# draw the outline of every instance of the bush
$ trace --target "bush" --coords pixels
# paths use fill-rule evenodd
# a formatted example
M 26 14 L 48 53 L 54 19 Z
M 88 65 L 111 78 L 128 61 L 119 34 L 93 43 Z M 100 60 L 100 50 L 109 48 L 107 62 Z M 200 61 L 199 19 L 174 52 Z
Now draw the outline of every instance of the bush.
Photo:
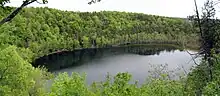
M 16 47 L 14 46 L 10 46 L 10 47 L 3 49 L 5 50 L 0 51 L 0 95 L 3 96 L 27 96 L 30 94 L 36 96 L 41 96 L 46 94 L 46 92 L 44 88 L 45 78 L 47 76 L 49 76 L 47 72 L 39 69 L 37 68 L 32 67 L 32 65 L 23 59 L 16 51 Z

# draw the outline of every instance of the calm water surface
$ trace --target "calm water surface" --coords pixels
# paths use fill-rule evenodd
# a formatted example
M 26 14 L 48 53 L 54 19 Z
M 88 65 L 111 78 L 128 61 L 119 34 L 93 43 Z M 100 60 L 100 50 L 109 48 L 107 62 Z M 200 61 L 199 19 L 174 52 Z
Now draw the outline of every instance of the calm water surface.
M 187 52 L 178 50 L 175 48 L 170 46 L 156 45 L 152 45 L 150 46 L 131 46 L 127 47 L 109 48 L 91 49 L 77 50 L 73 52 L 65 52 L 51 55 L 40 58 L 35 62 L 35 66 L 42 65 L 46 66 L 49 70 L 50 71 L 56 75 L 59 73 L 66 72 L 70 74 L 73 72 L 84 73 L 84 71 L 87 75 L 87 83 L 91 84 L 94 81 L 101 81 L 105 80 L 105 77 L 108 71 L 110 75 L 114 75 L 120 72 L 128 72 L 132 75 L 134 80 L 138 80 L 141 84 L 142 83 L 144 82 L 147 76 L 149 76 L 149 72 L 148 71 L 154 70 L 154 68 L 150 66 L 155 65 L 167 64 L 168 66 L 167 65 L 168 70 L 174 70 L 179 69 L 173 73 L 180 73 L 189 72 L 191 67 L 195 65 L 192 60 L 192 58 Z M 191 53 L 195 53 L 194 51 L 190 51 Z

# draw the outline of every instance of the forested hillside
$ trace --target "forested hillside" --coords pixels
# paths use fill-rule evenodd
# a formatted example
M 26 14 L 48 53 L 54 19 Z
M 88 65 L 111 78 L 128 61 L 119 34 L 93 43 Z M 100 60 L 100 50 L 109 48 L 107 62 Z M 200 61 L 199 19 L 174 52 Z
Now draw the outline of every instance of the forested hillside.
M 105 11 L 101 12 L 95 12 L 91 13 L 87 12 L 73 12 L 47 8 L 25 8 L 12 20 L 0 26 L 0 96 L 194 96 L 195 94 L 199 96 L 215 96 L 219 95 L 220 73 L 220 55 L 214 50 L 219 48 L 218 44 L 219 40 L 219 25 L 210 15 L 214 15 L 212 3 L 208 2 L 206 6 L 211 10 L 206 10 L 201 19 L 202 22 L 194 22 L 196 21 L 200 21 L 199 17 L 191 21 L 186 19 L 157 16 L 138 13 L 116 12 Z M 203 59 L 199 65 L 192 70 L 186 77 L 182 76 L 177 80 L 171 80 L 169 77 L 169 73 L 151 73 L 154 74 L 158 74 L 158 78 L 148 77 L 146 83 L 140 86 L 139 86 L 137 81 L 134 85 L 129 83 L 132 77 L 129 73 L 119 73 L 113 77 L 108 75 L 106 77 L 106 81 L 100 82 L 94 82 L 91 86 L 85 84 L 85 78 L 74 72 L 70 77 L 66 73 L 60 74 L 54 78 L 51 74 L 40 68 L 34 68 L 31 64 L 36 58 L 58 51 L 79 49 L 80 48 L 89 48 L 118 46 L 131 43 L 136 44 L 146 44 L 150 43 L 171 44 L 184 47 L 196 47 L 199 38 L 202 42 L 200 47 L 205 47 L 205 54 L 208 53 L 208 58 Z M 5 17 L 14 10 L 14 8 L 6 7 L 0 7 L 0 19 Z M 45 88 L 47 80 L 51 80 L 54 79 L 51 88 Z M 192 55 L 203 56 L 204 52 L 200 52 Z M 10 0 L 3 0 L 3 3 L 5 3 Z M 201 36 L 197 33 L 199 30 L 202 35 Z M 28 2 L 32 2 L 29 0 L 25 1 Z M 200 25 L 199 28 L 195 25 Z M 5 5 L 1 3 L 0 5 Z
M 26 8 L 10 22 L 1 26 L 0 35 L 0 40 L 1 46 L 14 45 L 21 48 L 28 48 L 29 52 L 34 54 L 33 59 L 50 53 L 59 50 L 73 50 L 78 48 L 104 47 L 109 46 L 130 43 L 170 43 L 179 45 L 192 44 L 196 42 L 195 35 L 195 30 L 190 22 L 185 19 L 164 17 L 160 16 L 142 14 L 138 13 L 114 12 L 102 11 L 104 12 L 95 12 L 91 13 L 87 12 L 79 12 L 61 11 L 56 9 L 44 8 Z M 7 8 L 10 10 L 5 10 L 1 8 L 0 15 L 0 19 L 8 15 L 14 8 Z M 190 37 L 194 37 L 193 39 Z

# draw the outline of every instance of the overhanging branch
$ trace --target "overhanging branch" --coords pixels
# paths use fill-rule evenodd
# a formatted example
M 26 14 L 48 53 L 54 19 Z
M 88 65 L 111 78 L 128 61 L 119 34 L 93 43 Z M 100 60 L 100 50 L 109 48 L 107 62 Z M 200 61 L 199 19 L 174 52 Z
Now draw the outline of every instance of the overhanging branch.
M 94 3 L 102 1 L 100 0 L 90 0 L 92 1 L 88 2 L 89 6 L 90 5 Z
M 27 0 L 23 1 L 23 4 L 19 7 L 17 8 L 10 14 L 5 18 L 0 21 L 0 25 L 4 25 L 3 24 L 12 20 L 24 7 L 38 0 Z
M 27 0 L 23 1 L 23 4 L 19 7 L 17 8 L 10 14 L 5 18 L 0 21 L 0 26 L 7 22 L 11 21 L 24 7 L 34 2 L 36 2 L 40 4 L 46 4 L 47 2 L 47 0 L 43 0 L 43 3 L 39 2 L 36 0 Z M 102 0 L 91 0 L 88 4 L 92 5 L 90 4 L 94 3 L 99 2 Z

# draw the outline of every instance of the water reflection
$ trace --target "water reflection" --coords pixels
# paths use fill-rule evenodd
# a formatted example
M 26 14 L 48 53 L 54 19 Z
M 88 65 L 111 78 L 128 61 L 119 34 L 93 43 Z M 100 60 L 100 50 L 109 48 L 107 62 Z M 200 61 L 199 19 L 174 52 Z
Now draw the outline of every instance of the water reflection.
M 73 52 L 66 52 L 54 54 L 40 58 L 34 63 L 34 66 L 44 65 L 52 72 L 56 75 L 63 72 L 66 72 L 70 74 L 73 72 L 84 73 L 84 71 L 87 75 L 87 83 L 90 84 L 94 81 L 101 81 L 105 80 L 105 75 L 106 77 L 107 72 L 111 75 L 115 75 L 120 72 L 128 72 L 132 75 L 134 80 L 138 80 L 140 82 L 138 83 L 143 83 L 145 80 L 148 75 L 149 77 L 149 71 L 153 69 L 150 65 L 154 65 L 167 64 L 167 70 L 174 70 L 178 68 L 181 68 L 185 70 L 178 70 L 178 72 L 173 73 L 175 74 L 179 74 L 185 72 L 183 71 L 189 72 L 192 67 L 194 64 L 190 55 L 186 52 L 178 50 L 174 47 L 173 46 L 155 45 L 149 46 L 144 45 L 146 46 L 128 46 L 112 48 L 108 48 L 90 49 L 77 50 Z M 192 51 L 189 52 L 193 53 Z
M 33 65 L 36 67 L 39 66 L 44 66 L 49 69 L 48 70 L 53 72 L 54 71 L 64 69 L 66 68 L 79 66 L 83 64 L 87 63 L 100 58 L 109 57 L 125 54 L 129 54 L 148 55 L 158 55 L 162 52 L 173 52 L 177 49 L 173 46 L 157 45 L 144 45 L 146 46 L 140 45 L 142 46 L 136 45 L 138 46 L 129 46 L 110 48 L 106 48 L 88 49 L 76 50 L 73 52 L 67 52 L 57 53 L 47 56 L 45 56 L 36 60 Z

